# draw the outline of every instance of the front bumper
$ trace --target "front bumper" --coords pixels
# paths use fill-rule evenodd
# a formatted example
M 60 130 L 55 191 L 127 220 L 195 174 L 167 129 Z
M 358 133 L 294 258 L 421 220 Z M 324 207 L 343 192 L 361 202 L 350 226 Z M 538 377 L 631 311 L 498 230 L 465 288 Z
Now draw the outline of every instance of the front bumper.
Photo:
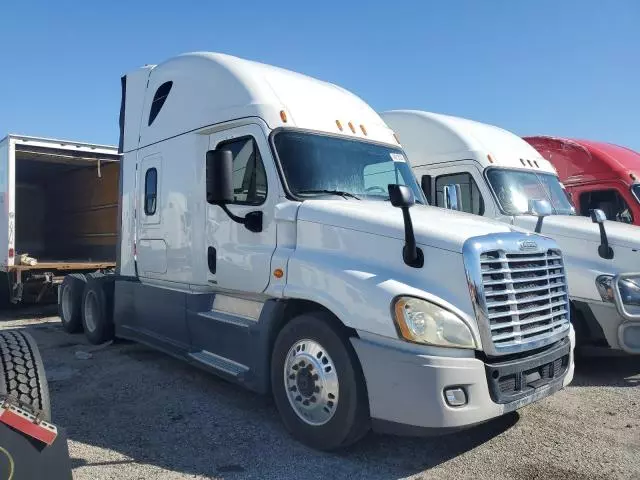
M 640 354 L 640 321 L 630 321 L 621 316 L 617 307 L 610 303 L 600 302 L 593 302 L 591 303 L 586 303 L 596 321 L 600 327 L 608 345 L 613 349 L 619 349 L 630 354 Z
M 572 330 L 570 339 L 558 343 L 539 354 L 506 362 L 496 362 L 486 363 L 477 358 L 436 356 L 419 352 L 420 346 L 408 351 L 404 342 L 397 341 L 395 346 L 357 338 L 352 338 L 352 343 L 359 358 L 367 385 L 370 411 L 375 430 L 405 434 L 428 434 L 430 430 L 453 430 L 478 424 L 515 410 L 552 394 L 572 382 L 574 371 L 573 357 L 574 337 Z M 466 391 L 467 405 L 456 407 L 448 406 L 443 391 L 452 387 L 461 387 Z M 555 370 L 550 378 L 548 371 L 559 364 L 566 361 L 564 370 Z M 511 388 L 510 378 L 511 374 L 520 379 L 517 384 L 518 390 Z

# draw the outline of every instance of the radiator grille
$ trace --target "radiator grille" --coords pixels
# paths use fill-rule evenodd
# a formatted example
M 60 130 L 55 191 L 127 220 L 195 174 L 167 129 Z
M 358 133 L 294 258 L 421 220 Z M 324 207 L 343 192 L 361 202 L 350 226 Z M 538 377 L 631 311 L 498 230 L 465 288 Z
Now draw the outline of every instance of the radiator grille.
M 497 348 L 525 344 L 543 339 L 569 327 L 569 309 L 567 287 L 562 256 L 559 250 L 551 250 L 535 253 L 516 253 L 494 250 L 482 253 L 480 259 L 486 309 L 492 341 Z

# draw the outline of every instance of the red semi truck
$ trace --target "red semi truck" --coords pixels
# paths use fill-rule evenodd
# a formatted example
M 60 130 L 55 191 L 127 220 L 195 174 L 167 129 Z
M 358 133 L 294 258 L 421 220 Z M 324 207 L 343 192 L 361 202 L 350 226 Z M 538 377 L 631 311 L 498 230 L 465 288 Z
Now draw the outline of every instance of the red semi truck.
M 597 208 L 604 211 L 608 219 L 636 225 L 640 225 L 640 154 L 628 148 L 608 143 L 543 136 L 522 137 L 544 157 L 552 163 L 571 198 L 578 214 L 588 216 L 590 211 Z

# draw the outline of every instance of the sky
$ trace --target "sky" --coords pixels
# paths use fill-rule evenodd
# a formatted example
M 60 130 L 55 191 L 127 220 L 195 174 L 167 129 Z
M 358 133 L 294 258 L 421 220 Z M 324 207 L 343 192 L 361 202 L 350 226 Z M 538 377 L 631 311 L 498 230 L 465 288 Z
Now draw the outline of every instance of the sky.
M 335 83 L 359 95 L 376 110 L 410 108 L 455 115 L 497 125 L 521 135 L 542 134 L 613 142 L 640 151 L 640 1 L 519 0 L 333 1 L 183 1 L 112 0 L 103 2 L 58 0 L 2 0 L 0 36 L 0 139 L 8 132 L 117 145 L 121 75 L 145 64 L 155 64 L 177 54 L 193 51 L 217 51 L 283 67 Z

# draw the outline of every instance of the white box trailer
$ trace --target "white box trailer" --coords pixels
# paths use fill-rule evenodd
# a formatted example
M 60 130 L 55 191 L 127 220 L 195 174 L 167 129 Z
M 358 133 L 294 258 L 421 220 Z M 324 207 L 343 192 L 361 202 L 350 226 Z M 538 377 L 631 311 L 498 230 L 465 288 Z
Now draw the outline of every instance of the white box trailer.
M 56 292 L 52 287 L 61 282 L 65 274 L 88 272 L 115 267 L 117 237 L 119 157 L 116 147 L 17 135 L 9 135 L 0 141 L 0 286 L 0 299 L 1 303 L 46 300 Z

